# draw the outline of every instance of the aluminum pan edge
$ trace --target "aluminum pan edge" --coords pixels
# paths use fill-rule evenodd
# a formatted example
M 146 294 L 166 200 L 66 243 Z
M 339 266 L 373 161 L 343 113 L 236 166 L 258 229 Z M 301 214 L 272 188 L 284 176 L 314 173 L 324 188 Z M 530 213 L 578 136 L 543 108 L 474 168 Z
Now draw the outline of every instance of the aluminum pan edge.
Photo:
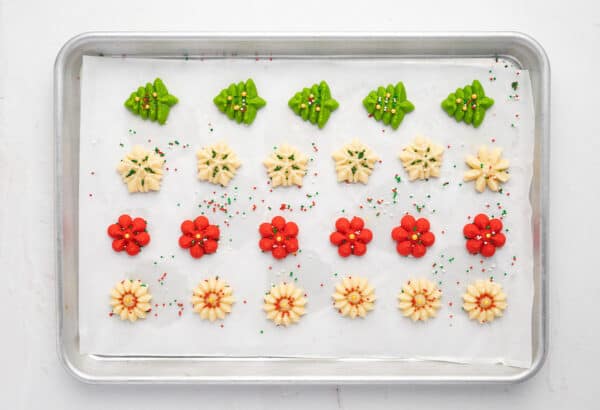
M 549 188 L 548 171 L 549 162 L 550 82 L 550 67 L 546 53 L 538 42 L 526 34 L 515 32 L 308 32 L 289 33 L 246 32 L 230 33 L 206 32 L 90 32 L 78 35 L 69 40 L 58 53 L 54 67 L 54 86 L 55 180 L 54 195 L 55 217 L 55 266 L 57 277 L 56 299 L 57 303 L 57 351 L 61 362 L 69 373 L 83 382 L 124 383 L 244 383 L 249 384 L 276 383 L 280 384 L 293 383 L 367 384 L 376 383 L 462 383 L 521 382 L 535 375 L 544 364 L 548 351 L 548 257 L 547 253 Z M 536 108 L 536 137 L 539 141 L 534 172 L 539 179 L 537 187 L 532 184 L 532 208 L 538 208 L 540 223 L 533 236 L 540 250 L 535 257 L 540 269 L 539 303 L 541 319 L 536 339 L 537 350 L 531 367 L 510 375 L 474 375 L 470 374 L 450 375 L 366 375 L 350 376 L 341 374 L 292 376 L 280 374 L 224 375 L 193 376 L 184 371 L 170 376 L 120 375 L 96 374 L 85 368 L 90 356 L 80 355 L 65 339 L 66 325 L 64 319 L 65 305 L 64 285 L 65 251 L 63 247 L 65 236 L 63 213 L 64 209 L 63 150 L 65 104 L 65 70 L 74 59 L 80 61 L 84 54 L 98 54 L 101 46 L 118 45 L 125 50 L 131 50 L 133 43 L 151 45 L 143 55 L 153 57 L 200 55 L 195 50 L 200 40 L 207 41 L 236 43 L 241 46 L 254 43 L 256 50 L 243 50 L 246 55 L 260 54 L 257 45 L 267 48 L 285 50 L 285 42 L 302 42 L 305 49 L 301 54 L 330 55 L 338 48 L 333 45 L 354 43 L 371 44 L 378 43 L 377 52 L 369 55 L 399 55 L 403 57 L 471 57 L 495 55 L 512 60 L 522 67 L 536 70 L 536 81 L 532 78 Z M 148 52 L 158 44 L 163 46 L 183 43 L 187 46 L 164 54 Z M 351 53 L 335 53 L 336 57 L 356 55 Z M 257 362 L 267 362 L 271 359 L 258 359 Z M 182 360 L 165 358 L 160 361 Z M 244 362 L 243 358 L 230 360 Z M 398 49 L 398 42 L 405 47 Z M 122 359 L 127 362 L 135 366 L 130 360 Z M 494 49 L 503 51 L 490 53 Z

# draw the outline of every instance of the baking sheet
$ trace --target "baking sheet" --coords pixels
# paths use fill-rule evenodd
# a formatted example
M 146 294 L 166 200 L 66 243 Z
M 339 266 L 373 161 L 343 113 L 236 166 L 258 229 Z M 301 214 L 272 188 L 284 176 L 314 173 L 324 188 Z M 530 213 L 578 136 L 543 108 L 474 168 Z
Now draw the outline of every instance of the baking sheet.
M 80 353 L 116 355 L 379 357 L 447 360 L 461 362 L 493 362 L 528 368 L 531 361 L 531 310 L 533 294 L 531 212 L 528 200 L 533 150 L 533 108 L 528 74 L 500 60 L 439 61 L 379 60 L 144 60 L 84 57 L 82 76 L 80 204 Z M 168 169 L 160 193 L 130 195 L 114 169 L 120 158 L 138 142 L 149 148 L 159 147 L 166 155 Z M 461 184 L 465 154 L 474 152 L 481 143 L 502 146 L 511 162 L 511 179 L 502 194 L 477 194 L 471 184 Z M 504 318 L 483 326 L 471 320 L 460 310 L 462 292 L 469 281 L 490 276 L 504 285 L 510 302 Z M 396 310 L 396 294 L 405 280 L 423 276 L 439 281 L 445 297 L 437 319 L 415 325 Z M 261 161 L 274 146 L 287 141 L 313 157 L 304 187 L 270 190 Z M 496 102 L 479 130 L 455 123 L 438 106 L 448 92 L 471 81 L 477 77 Z M 308 313 L 297 326 L 279 329 L 266 320 L 261 308 L 262 296 L 270 284 L 293 279 L 308 295 Z M 403 80 L 415 109 L 396 132 L 368 118 L 360 101 L 374 87 Z M 508 244 L 488 261 L 466 254 L 461 230 L 468 217 L 482 211 L 499 216 L 505 210 Z M 158 76 L 164 79 L 171 93 L 180 98 L 164 128 L 131 115 L 121 104 L 133 89 Z M 337 184 L 330 153 L 357 135 L 382 157 L 367 186 Z M 108 293 L 115 282 L 126 277 L 141 279 L 148 283 L 156 304 L 149 319 L 132 325 L 109 316 Z M 227 84 L 252 77 L 267 105 L 249 128 L 234 123 L 218 112 L 211 99 Z M 427 182 L 408 182 L 396 154 L 418 133 L 447 146 L 441 177 Z M 244 164 L 229 188 L 222 188 L 196 180 L 195 151 L 201 146 L 224 139 L 237 151 Z M 210 275 L 220 275 L 232 285 L 238 302 L 223 324 L 203 322 L 190 309 L 191 288 Z M 365 321 L 342 318 L 331 306 L 332 286 L 347 273 L 367 276 L 376 287 L 378 302 Z M 437 240 L 425 257 L 417 260 L 398 257 L 388 233 L 406 210 L 418 215 L 417 206 L 430 221 Z M 322 131 L 296 117 L 286 103 L 297 90 L 326 78 L 340 106 Z M 302 253 L 280 262 L 258 252 L 258 224 L 279 213 L 299 223 Z M 204 212 L 223 229 L 219 253 L 195 261 L 177 245 L 180 222 Z M 327 241 L 336 217 L 361 215 L 376 235 L 365 257 L 342 260 Z M 123 212 L 148 219 L 152 243 L 134 258 L 112 252 L 105 228 Z M 280 211 L 282 203 L 294 209 Z M 218 206 L 206 208 L 211 199 Z M 518 80 L 517 92 L 510 86 Z

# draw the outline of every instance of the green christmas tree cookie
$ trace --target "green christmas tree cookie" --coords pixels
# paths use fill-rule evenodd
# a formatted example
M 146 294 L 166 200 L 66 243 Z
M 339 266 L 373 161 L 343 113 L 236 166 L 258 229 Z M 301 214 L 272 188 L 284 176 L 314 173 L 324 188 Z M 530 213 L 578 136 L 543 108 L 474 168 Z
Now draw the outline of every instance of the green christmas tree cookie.
M 243 123 L 249 125 L 255 120 L 258 110 L 266 105 L 266 101 L 259 97 L 256 86 L 252 79 L 249 79 L 245 82 L 233 83 L 219 93 L 213 100 L 213 101 L 220 111 L 226 114 L 228 118 L 234 120 L 238 123 Z
M 338 102 L 332 98 L 330 90 L 328 85 L 325 81 L 321 81 L 320 84 L 315 84 L 310 88 L 305 88 L 297 93 L 289 100 L 288 104 L 291 109 L 304 120 L 316 125 L 320 128 L 323 128 L 329 119 L 331 112 L 336 110 L 339 106 Z
M 169 93 L 166 87 L 160 78 L 156 78 L 153 84 L 148 82 L 145 87 L 140 86 L 137 91 L 132 92 L 130 96 L 124 103 L 125 107 L 135 114 L 140 116 L 144 119 L 149 119 L 152 121 L 157 121 L 161 125 L 165 124 L 171 107 L 177 103 L 178 99 Z
M 494 100 L 486 96 L 483 88 L 481 84 L 478 80 L 474 80 L 471 85 L 468 85 L 463 88 L 459 88 L 454 92 L 449 94 L 447 98 L 441 103 L 442 108 L 449 116 L 453 116 L 457 122 L 463 121 L 467 124 L 471 124 L 476 128 L 482 123 L 487 109 L 494 105 Z
M 391 84 L 385 88 L 381 86 L 376 90 L 371 91 L 363 100 L 363 104 L 369 114 L 378 121 L 382 121 L 386 125 L 391 125 L 393 129 L 397 129 L 402 121 L 406 113 L 414 111 L 414 106 L 411 102 L 407 100 L 406 92 L 403 82 L 398 82 L 395 87 Z

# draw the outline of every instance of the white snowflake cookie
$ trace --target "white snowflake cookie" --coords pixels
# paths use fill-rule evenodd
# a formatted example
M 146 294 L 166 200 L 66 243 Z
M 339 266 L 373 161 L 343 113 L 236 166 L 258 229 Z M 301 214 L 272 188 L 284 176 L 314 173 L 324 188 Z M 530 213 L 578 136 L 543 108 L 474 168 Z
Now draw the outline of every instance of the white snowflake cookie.
M 236 153 L 224 142 L 218 142 L 216 144 L 202 148 L 197 153 L 197 159 L 198 179 L 206 181 L 218 185 L 227 186 L 236 173 L 237 169 L 242 165 Z
M 335 162 L 337 177 L 338 182 L 342 182 L 355 183 L 359 182 L 365 184 L 367 183 L 370 175 L 372 174 L 375 163 L 379 160 L 378 156 L 367 146 L 355 138 L 351 143 L 345 145 L 339 150 L 333 153 L 332 157 Z
M 487 186 L 492 191 L 496 192 L 500 189 L 500 185 L 508 181 L 511 176 L 506 172 L 509 167 L 509 161 L 502 158 L 502 148 L 496 148 L 490 149 L 483 145 L 479 150 L 477 156 L 469 155 L 466 159 L 466 163 L 471 169 L 465 172 L 464 177 L 464 181 L 475 181 L 475 189 L 479 192 L 483 192 Z
M 306 175 L 309 158 L 295 147 L 291 146 L 287 144 L 283 144 L 272 152 L 263 162 L 271 182 L 272 187 L 297 185 L 296 186 L 302 186 L 304 176 Z
M 501 317 L 507 306 L 506 297 L 501 285 L 495 282 L 488 280 L 476 280 L 467 287 L 467 291 L 463 296 L 463 308 L 468 314 L 470 319 L 478 320 L 480 323 L 491 322 L 497 317 Z
M 120 162 L 117 169 L 122 178 L 123 182 L 127 185 L 129 192 L 143 192 L 156 191 L 160 190 L 160 185 L 163 174 L 163 165 L 165 161 L 158 153 L 145 150 L 142 146 L 136 145 Z
M 440 145 L 433 143 L 425 137 L 417 136 L 413 142 L 402 150 L 399 157 L 408 176 L 411 181 L 418 179 L 427 179 L 431 177 L 439 177 L 440 173 L 440 168 L 442 164 L 442 159 L 444 148 Z

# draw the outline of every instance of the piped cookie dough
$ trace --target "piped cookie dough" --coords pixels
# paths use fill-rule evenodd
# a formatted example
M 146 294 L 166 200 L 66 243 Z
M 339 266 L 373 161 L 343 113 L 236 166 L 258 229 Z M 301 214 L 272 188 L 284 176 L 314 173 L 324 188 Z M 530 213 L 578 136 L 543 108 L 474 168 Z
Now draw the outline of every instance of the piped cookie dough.
M 258 110 L 266 105 L 266 101 L 259 96 L 255 83 L 252 79 L 248 79 L 246 82 L 232 83 L 228 87 L 223 89 L 213 100 L 214 103 L 220 111 L 227 115 L 229 119 L 234 120 L 238 123 L 249 125 L 255 120 Z
M 263 162 L 271 182 L 272 187 L 295 185 L 301 187 L 303 182 L 303 178 L 307 172 L 307 166 L 309 158 L 295 147 L 291 146 L 287 144 L 283 144 L 273 151 Z
M 209 220 L 204 216 L 198 216 L 194 221 L 188 220 L 183 221 L 180 228 L 182 233 L 178 241 L 181 248 L 188 249 L 190 254 L 193 258 L 198 259 L 207 254 L 212 254 L 216 252 L 218 248 L 218 244 L 220 237 L 220 231 L 218 226 L 210 224 Z
M 503 225 L 501 220 L 494 218 L 490 219 L 486 214 L 479 214 L 473 219 L 473 223 L 469 223 L 464 226 L 463 231 L 466 241 L 466 248 L 470 254 L 480 254 L 485 257 L 490 257 L 494 255 L 497 248 L 503 247 L 506 241 L 506 236 L 502 233 Z
M 215 276 L 211 278 L 201 281 L 193 291 L 192 302 L 194 312 L 198 313 L 203 320 L 208 320 L 213 323 L 216 319 L 222 320 L 232 311 L 232 305 L 235 301 L 232 288 L 224 281 Z
M 165 161 L 160 155 L 153 151 L 147 151 L 142 146 L 136 145 L 120 162 L 117 167 L 117 171 L 121 176 L 123 181 L 127 186 L 130 193 L 156 191 L 160 190 L 160 185 L 163 174 L 163 165 Z
M 367 253 L 367 244 L 373 239 L 373 232 L 369 229 L 365 228 L 364 220 L 359 217 L 353 217 L 351 221 L 344 217 L 340 217 L 335 223 L 336 231 L 330 234 L 330 242 L 334 245 L 338 247 L 338 254 L 343 257 L 347 257 L 351 255 L 361 256 Z
M 373 171 L 375 163 L 379 160 L 378 156 L 367 146 L 355 138 L 351 143 L 345 145 L 340 149 L 333 153 L 332 157 L 335 162 L 337 177 L 338 182 L 342 182 L 355 183 L 359 182 L 365 184 L 368 182 L 369 178 Z
M 369 311 L 373 310 L 376 298 L 374 288 L 369 284 L 368 279 L 354 276 L 348 276 L 335 286 L 335 292 L 332 296 L 335 309 L 343 316 L 348 316 L 352 319 L 359 317 L 364 318 Z
M 320 128 L 323 128 L 331 116 L 331 113 L 339 107 L 339 103 L 331 97 L 331 92 L 328 85 L 325 81 L 321 81 L 320 84 L 315 84 L 298 92 L 289 100 L 288 104 L 291 109 L 305 121 L 309 121 Z
M 153 296 L 149 293 L 147 285 L 138 280 L 131 280 L 127 279 L 117 283 L 110 293 L 111 299 L 110 304 L 112 308 L 112 313 L 119 316 L 121 320 L 128 320 L 134 322 L 139 319 L 145 319 L 147 314 L 151 309 L 150 302 Z
M 118 219 L 117 223 L 111 224 L 108 228 L 107 233 L 113 240 L 112 247 L 115 252 L 120 252 L 124 251 L 131 256 L 137 255 L 140 251 L 142 247 L 146 246 L 150 241 L 150 236 L 147 231 L 147 222 L 143 219 L 138 217 L 133 219 L 128 214 L 123 214 Z
M 303 290 L 297 287 L 292 283 L 282 283 L 271 287 L 269 292 L 264 297 L 264 302 L 263 309 L 266 313 L 268 319 L 273 321 L 277 325 L 281 325 L 286 327 L 299 321 L 301 317 L 305 312 L 306 299 Z
M 299 243 L 297 237 L 299 230 L 298 225 L 292 221 L 287 221 L 281 216 L 275 216 L 270 223 L 266 222 L 260 224 L 259 229 L 259 233 L 261 237 L 259 241 L 259 248 L 264 252 L 270 252 L 275 259 L 283 259 L 290 254 L 295 254 L 299 248 Z
M 433 177 L 439 177 L 444 149 L 441 145 L 433 143 L 428 139 L 418 135 L 411 144 L 405 147 L 401 152 L 399 156 L 404 168 L 408 175 L 411 181 L 418 179 L 427 179 Z
M 398 307 L 405 317 L 409 317 L 414 321 L 425 321 L 436 316 L 437 310 L 442 306 L 440 301 L 442 294 L 441 290 L 431 281 L 427 279 L 418 279 L 414 280 L 410 280 L 404 284 L 401 291 L 398 295 Z
M 160 78 L 156 78 L 154 83 L 147 83 L 145 87 L 140 86 L 137 91 L 132 92 L 130 96 L 125 102 L 125 107 L 133 113 L 140 116 L 144 119 L 148 119 L 155 121 L 162 125 L 166 123 L 171 107 L 179 102 L 177 98 L 169 93 L 166 87 Z
M 495 192 L 499 191 L 501 184 L 505 183 L 511 178 L 507 171 L 509 167 L 509 161 L 502 158 L 502 148 L 489 148 L 483 145 L 479 150 L 476 157 L 472 155 L 468 155 L 466 159 L 466 163 L 471 169 L 464 173 L 464 182 L 475 181 L 475 189 L 479 192 L 483 192 L 487 186 L 490 190 Z
M 382 121 L 386 125 L 391 125 L 392 129 L 397 129 L 406 115 L 414 110 L 414 106 L 407 98 L 406 91 L 403 82 L 398 82 L 396 85 L 390 84 L 386 87 L 381 86 L 369 93 L 362 102 L 370 116 L 378 121 Z
M 481 323 L 490 322 L 496 318 L 503 316 L 503 311 L 507 308 L 506 295 L 502 290 L 502 286 L 498 283 L 487 280 L 476 280 L 467 287 L 467 291 L 463 296 L 463 310 L 468 313 L 470 319 L 477 320 Z
M 197 160 L 198 178 L 209 182 L 215 184 L 223 186 L 227 186 L 236 173 L 237 169 L 242 165 L 236 153 L 224 142 L 219 142 L 213 145 L 205 147 L 197 151 Z
M 454 117 L 457 122 L 463 121 L 467 124 L 471 124 L 476 128 L 483 122 L 486 111 L 494 104 L 494 100 L 486 96 L 482 85 L 478 80 L 474 80 L 471 85 L 468 85 L 463 88 L 459 88 L 454 92 L 449 94 L 447 98 L 441 103 L 443 110 L 450 116 Z

